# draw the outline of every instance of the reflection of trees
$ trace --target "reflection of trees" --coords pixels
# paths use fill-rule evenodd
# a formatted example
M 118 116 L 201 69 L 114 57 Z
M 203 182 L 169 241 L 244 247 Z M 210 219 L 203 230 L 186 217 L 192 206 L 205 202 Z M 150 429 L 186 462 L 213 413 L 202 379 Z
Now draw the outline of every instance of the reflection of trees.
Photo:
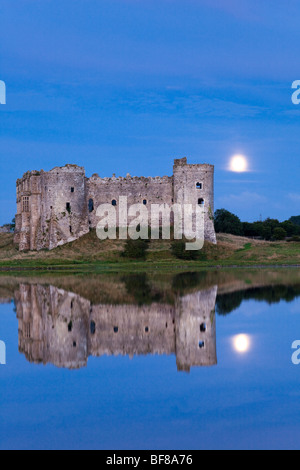
M 201 286 L 201 281 L 205 280 L 207 276 L 207 272 L 203 271 L 199 271 L 201 272 L 189 272 L 181 273 L 175 276 L 174 277 L 172 283 L 172 290 L 176 293 L 180 293 L 178 294 L 183 295 L 186 291 L 186 290 Z
M 154 302 L 159 302 L 162 298 L 162 294 L 153 288 L 149 282 L 148 277 L 146 273 L 140 273 L 142 274 L 125 275 L 122 280 L 125 284 L 126 289 L 128 294 L 132 295 L 138 304 L 139 305 L 149 305 Z
M 279 301 L 291 302 L 300 296 L 300 285 L 293 286 L 285 285 L 273 286 L 257 287 L 224 294 L 217 296 L 216 310 L 219 315 L 226 315 L 239 308 L 243 301 L 248 300 L 264 301 L 270 305 L 273 304 L 281 302 Z

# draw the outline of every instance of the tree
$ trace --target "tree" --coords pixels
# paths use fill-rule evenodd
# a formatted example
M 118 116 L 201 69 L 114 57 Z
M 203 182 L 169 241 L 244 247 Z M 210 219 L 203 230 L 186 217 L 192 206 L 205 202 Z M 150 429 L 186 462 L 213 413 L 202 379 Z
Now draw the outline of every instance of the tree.
M 270 225 L 263 223 L 261 234 L 261 235 L 263 239 L 268 241 L 271 240 L 272 236 L 272 229 L 271 225 Z
M 283 240 L 286 238 L 287 234 L 285 230 L 281 227 L 278 227 L 274 229 L 273 238 L 278 241 Z
M 224 209 L 220 209 L 215 212 L 214 222 L 215 220 L 215 229 L 217 233 L 227 233 L 235 235 L 243 235 L 243 225 L 239 218 L 235 215 Z
M 296 225 L 300 226 L 300 215 L 298 216 L 294 216 L 289 219 L 289 222 L 294 223 L 292 224 Z

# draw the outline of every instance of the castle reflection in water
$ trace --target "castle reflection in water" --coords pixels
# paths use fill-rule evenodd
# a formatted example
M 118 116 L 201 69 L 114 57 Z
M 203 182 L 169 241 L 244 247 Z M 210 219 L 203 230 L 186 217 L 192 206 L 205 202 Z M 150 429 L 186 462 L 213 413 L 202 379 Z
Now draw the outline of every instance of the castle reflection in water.
M 130 356 L 154 354 L 176 355 L 177 370 L 188 371 L 194 366 L 211 366 L 217 364 L 215 310 L 217 291 L 217 286 L 185 295 L 176 297 L 174 305 L 161 303 L 140 306 L 132 304 L 113 305 L 109 304 L 93 304 L 88 300 L 78 295 L 53 286 L 21 283 L 14 294 L 19 328 L 19 351 L 24 354 L 28 361 L 35 363 L 52 364 L 58 367 L 73 369 L 85 367 L 89 356 L 118 355 L 126 355 Z

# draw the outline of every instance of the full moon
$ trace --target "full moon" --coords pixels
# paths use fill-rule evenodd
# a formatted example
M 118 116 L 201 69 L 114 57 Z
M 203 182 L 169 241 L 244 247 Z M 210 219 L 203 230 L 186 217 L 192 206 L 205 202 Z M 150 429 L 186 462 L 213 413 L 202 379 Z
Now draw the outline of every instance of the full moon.
M 250 348 L 251 341 L 249 336 L 244 334 L 241 334 L 234 337 L 233 338 L 233 346 L 235 350 L 239 353 L 246 353 Z
M 246 157 L 242 155 L 235 155 L 231 158 L 230 163 L 230 170 L 234 172 L 240 173 L 245 172 L 248 170 L 248 163 Z

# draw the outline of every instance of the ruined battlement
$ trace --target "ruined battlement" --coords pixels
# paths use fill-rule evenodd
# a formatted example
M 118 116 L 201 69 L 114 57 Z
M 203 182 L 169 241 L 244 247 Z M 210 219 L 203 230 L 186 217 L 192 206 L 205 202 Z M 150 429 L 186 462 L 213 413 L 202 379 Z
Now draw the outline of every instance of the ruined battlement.
M 173 177 L 168 176 L 158 177 L 143 177 L 131 176 L 129 173 L 126 177 L 118 176 L 120 177 L 116 177 L 114 174 L 112 177 L 101 177 L 97 174 L 95 174 L 91 176 L 93 177 L 88 178 L 89 181 L 94 182 L 101 182 L 105 184 L 109 182 L 111 183 L 124 182 L 124 183 L 129 182 L 153 183 L 169 183 L 172 181 Z
M 31 250 L 52 249 L 75 240 L 88 233 L 90 229 L 96 229 L 98 221 L 96 213 L 98 207 L 103 204 L 109 204 L 116 205 L 120 197 L 127 196 L 128 206 L 139 203 L 144 205 L 159 204 L 166 204 L 170 206 L 176 203 L 183 204 L 200 204 L 204 206 L 205 218 L 205 239 L 216 244 L 216 237 L 211 216 L 214 211 L 214 166 L 206 164 L 189 165 L 186 158 L 175 160 L 173 176 L 141 177 L 128 175 L 124 177 L 101 177 L 95 173 L 90 178 L 86 177 L 84 168 L 76 165 L 68 164 L 62 167 L 56 167 L 47 172 L 43 170 L 26 172 L 21 179 L 17 179 L 17 207 L 15 236 L 14 241 L 19 247 L 20 251 Z

